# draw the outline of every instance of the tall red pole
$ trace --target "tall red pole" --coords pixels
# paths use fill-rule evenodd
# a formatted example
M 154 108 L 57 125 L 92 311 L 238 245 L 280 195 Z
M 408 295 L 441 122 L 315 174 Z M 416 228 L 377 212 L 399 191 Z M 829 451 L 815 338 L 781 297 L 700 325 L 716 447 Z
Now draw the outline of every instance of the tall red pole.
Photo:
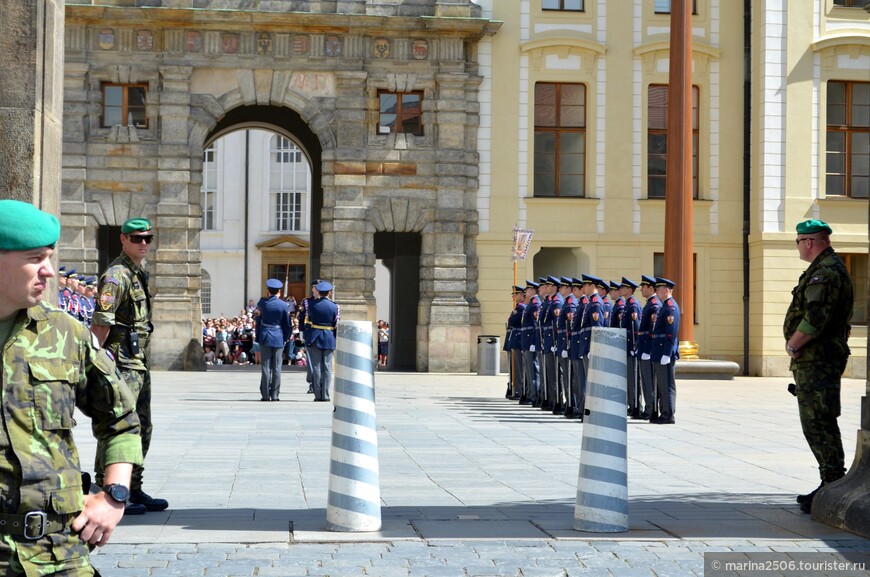
M 664 258 L 665 276 L 676 283 L 675 296 L 681 308 L 681 318 L 679 334 L 681 358 L 697 357 L 697 345 L 694 341 L 693 179 L 692 39 L 691 22 L 692 0 L 671 0 L 671 27 L 669 65 L 669 89 L 665 234 Z

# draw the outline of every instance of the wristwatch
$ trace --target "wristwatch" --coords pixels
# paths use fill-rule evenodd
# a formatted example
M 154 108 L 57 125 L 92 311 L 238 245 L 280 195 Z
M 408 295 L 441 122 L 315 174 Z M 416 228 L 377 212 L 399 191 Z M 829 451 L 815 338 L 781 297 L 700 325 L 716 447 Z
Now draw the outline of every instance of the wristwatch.
M 797 350 L 792 347 L 791 345 L 787 344 L 786 345 L 786 349 L 788 353 L 792 355 L 796 354 Z
M 103 487 L 103 489 L 111 499 L 119 503 L 126 504 L 130 497 L 130 492 L 129 488 L 121 484 L 109 484 Z

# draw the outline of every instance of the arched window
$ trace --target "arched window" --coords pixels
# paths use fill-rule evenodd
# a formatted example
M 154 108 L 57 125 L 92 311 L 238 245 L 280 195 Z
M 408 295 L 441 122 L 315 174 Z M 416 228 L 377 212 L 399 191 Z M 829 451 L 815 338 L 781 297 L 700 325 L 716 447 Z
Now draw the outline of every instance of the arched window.
M 211 280 L 210 275 L 206 270 L 202 269 L 201 272 L 201 298 L 202 312 L 203 316 L 211 314 Z
M 307 230 L 306 210 L 310 185 L 310 172 L 307 158 L 295 143 L 283 136 L 275 135 L 271 138 L 270 149 L 269 220 L 270 230 L 285 232 L 303 232 Z

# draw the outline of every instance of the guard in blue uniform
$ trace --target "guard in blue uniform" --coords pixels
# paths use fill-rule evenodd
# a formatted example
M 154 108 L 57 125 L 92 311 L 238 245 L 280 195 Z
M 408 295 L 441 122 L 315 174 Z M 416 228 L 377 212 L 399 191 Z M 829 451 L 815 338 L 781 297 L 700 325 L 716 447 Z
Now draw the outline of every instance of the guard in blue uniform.
M 538 295 L 539 283 L 527 280 L 525 290 L 525 308 L 522 319 L 522 341 L 524 380 L 525 389 L 519 404 L 532 404 L 539 403 L 540 393 L 540 366 L 536 352 L 540 347 L 540 339 L 537 322 L 541 306 L 541 301 Z
M 626 330 L 627 348 L 627 410 L 630 417 L 636 419 L 640 417 L 640 390 L 638 378 L 637 359 L 635 349 L 641 317 L 641 310 L 640 305 L 633 295 L 638 285 L 630 279 L 622 277 L 619 289 L 620 297 L 624 302 L 621 318 L 620 327 Z
M 612 328 L 620 328 L 621 326 L 623 311 L 625 307 L 625 300 L 620 293 L 620 284 L 610 280 L 610 286 L 609 295 L 612 305 L 609 321 L 609 326 Z
M 579 354 L 582 360 L 582 378 L 575 415 L 579 412 L 578 419 L 583 420 L 585 413 L 585 402 L 586 386 L 588 379 L 589 356 L 591 343 L 591 332 L 594 327 L 607 327 L 607 319 L 605 315 L 605 303 L 602 295 L 608 288 L 607 283 L 598 277 L 584 274 L 582 278 L 584 291 L 588 299 L 588 303 L 585 309 L 580 331 L 580 337 Z
M 315 401 L 329 401 L 332 369 L 332 361 L 336 345 L 336 332 L 339 319 L 339 306 L 328 297 L 334 286 L 327 281 L 322 280 L 315 286 L 316 298 L 309 303 L 304 329 L 306 345 L 309 349 Z
M 505 346 L 510 364 L 510 368 L 509 399 L 518 400 L 522 397 L 524 377 L 522 366 L 522 317 L 525 309 L 524 294 L 524 288 L 518 285 L 514 285 L 512 294 L 515 304 L 508 318 L 506 339 Z
M 655 294 L 655 278 L 647 275 L 642 275 L 642 280 L 640 284 L 641 294 L 647 300 L 642 310 L 635 348 L 635 353 L 638 363 L 644 400 L 644 408 L 639 417 L 645 420 L 654 417 L 658 418 L 658 411 L 653 366 L 651 358 L 652 346 L 652 330 L 662 303 Z
M 266 284 L 268 296 L 260 299 L 257 305 L 258 313 L 255 328 L 257 342 L 260 346 L 261 362 L 261 380 L 260 385 L 261 401 L 279 401 L 281 380 L 282 355 L 285 342 L 292 337 L 292 326 L 290 322 L 288 304 L 278 296 L 283 284 L 279 279 L 267 279 Z
M 576 300 L 572 294 L 572 279 L 568 277 L 560 277 L 559 296 L 562 300 L 554 311 L 555 318 L 556 348 L 555 354 L 557 363 L 558 383 L 553 411 L 553 414 L 563 414 L 570 403 L 571 390 L 569 348 L 570 344 L 569 339 L 570 324 L 576 310 Z
M 612 301 L 607 297 L 610 289 L 608 282 L 594 276 L 595 280 L 595 286 L 602 302 L 602 306 L 604 313 L 604 320 L 603 327 L 610 327 L 610 321 L 613 305 Z
M 662 302 L 661 307 L 652 331 L 652 343 L 651 359 L 655 368 L 655 379 L 657 391 L 660 401 L 660 416 L 656 419 L 651 419 L 650 423 L 663 424 L 674 424 L 676 392 L 675 379 L 675 364 L 679 356 L 678 336 L 680 321 L 680 308 L 671 293 L 676 283 L 664 278 L 656 277 L 656 294 Z
M 580 352 L 581 330 L 582 320 L 589 301 L 585 293 L 583 281 L 573 276 L 571 280 L 572 295 L 575 300 L 575 309 L 572 317 L 568 319 L 568 356 L 570 363 L 570 384 L 567 407 L 564 414 L 566 418 L 578 418 L 582 416 L 578 408 L 578 402 L 585 390 L 585 370 Z
M 560 309 L 565 300 L 558 293 L 558 289 L 561 283 L 557 277 L 549 276 L 544 280 L 547 292 L 546 302 L 542 309 L 542 352 L 544 380 L 546 387 L 545 401 L 541 404 L 541 409 L 551 411 L 555 408 L 557 385 L 558 379 L 556 361 L 556 309 Z

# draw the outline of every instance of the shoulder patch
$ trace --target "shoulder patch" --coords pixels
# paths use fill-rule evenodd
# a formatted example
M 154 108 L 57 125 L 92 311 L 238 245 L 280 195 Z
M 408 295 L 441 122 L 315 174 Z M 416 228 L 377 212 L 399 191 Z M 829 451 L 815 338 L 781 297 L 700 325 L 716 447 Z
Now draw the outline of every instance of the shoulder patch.
M 109 275 L 110 276 L 106 276 L 102 279 L 104 283 L 113 284 L 119 286 L 120 286 L 120 282 L 116 277 Z
M 113 305 L 115 301 L 114 295 L 109 292 L 102 292 L 99 299 L 101 308 L 104 310 L 110 309 Z

